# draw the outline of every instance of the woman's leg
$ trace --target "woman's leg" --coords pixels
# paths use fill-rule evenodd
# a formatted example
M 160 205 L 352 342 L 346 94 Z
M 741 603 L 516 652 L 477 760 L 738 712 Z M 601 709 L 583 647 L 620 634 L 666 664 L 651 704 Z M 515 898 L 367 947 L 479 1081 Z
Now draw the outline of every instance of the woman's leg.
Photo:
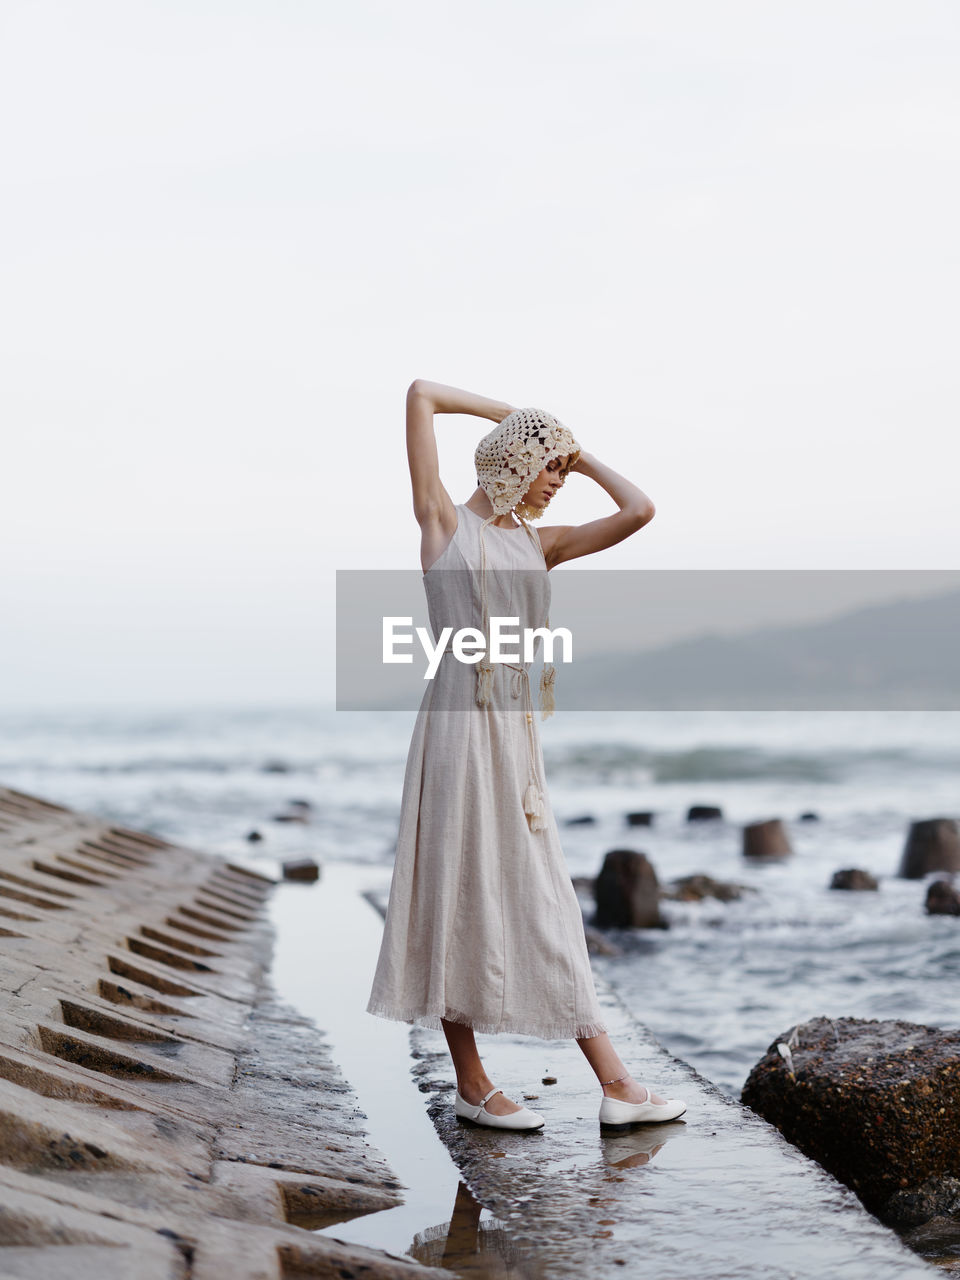
M 458 1090 L 465 1101 L 473 1105 L 479 1105 L 481 1100 L 493 1086 L 481 1062 L 472 1028 L 441 1018 L 441 1022 L 456 1073 Z M 485 1105 L 488 1112 L 498 1115 L 508 1115 L 523 1109 L 501 1093 L 496 1093 Z
M 578 1039 L 577 1042 L 597 1076 L 598 1082 L 611 1081 L 622 1076 L 626 1078 L 603 1086 L 603 1093 L 607 1096 L 631 1103 L 649 1102 L 659 1105 L 667 1100 L 648 1090 L 646 1086 L 633 1080 L 614 1048 L 608 1035 L 603 1033 L 593 1037 Z

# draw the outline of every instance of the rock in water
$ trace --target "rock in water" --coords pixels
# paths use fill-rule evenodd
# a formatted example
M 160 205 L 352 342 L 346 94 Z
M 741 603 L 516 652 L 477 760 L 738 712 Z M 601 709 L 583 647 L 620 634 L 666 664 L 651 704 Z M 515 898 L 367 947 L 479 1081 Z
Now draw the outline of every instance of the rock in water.
M 610 956 L 619 956 L 623 954 L 622 948 L 607 938 L 603 932 L 585 923 L 584 929 L 588 952 L 592 954 Z
M 922 879 L 929 873 L 937 871 L 960 872 L 960 830 L 956 821 L 951 818 L 936 818 L 913 822 L 910 827 L 899 870 L 899 877 L 914 879 Z
M 638 851 L 626 849 L 615 849 L 606 854 L 601 870 L 594 884 L 596 912 L 591 923 L 598 928 L 667 928 L 668 924 L 659 913 L 659 885 L 655 869 L 647 857 Z
M 313 859 L 308 857 L 300 859 L 283 861 L 282 865 L 283 879 L 288 880 L 311 882 L 318 880 L 320 875 L 320 865 Z
M 654 815 L 654 811 L 636 811 L 626 813 L 626 821 L 628 826 L 644 826 L 648 827 L 653 825 Z
M 834 889 L 856 891 L 873 891 L 878 890 L 879 884 L 876 878 L 868 871 L 858 868 L 846 868 L 834 872 L 829 888 Z
M 745 857 L 756 859 L 777 859 L 791 856 L 793 852 L 786 830 L 780 818 L 752 822 L 744 826 L 742 833 L 742 852 Z
M 928 914 L 940 914 L 960 916 L 960 893 L 950 880 L 939 879 L 932 882 L 928 888 L 925 901 L 925 909 Z
M 711 896 L 722 901 L 732 901 L 740 898 L 744 892 L 753 892 L 752 887 L 732 882 L 718 881 L 703 873 L 696 873 L 691 875 L 677 878 L 670 882 L 670 887 L 663 892 L 663 897 L 681 901 L 699 901 Z
M 697 804 L 688 807 L 686 818 L 687 822 L 718 820 L 723 818 L 722 808 L 718 806 Z
M 740 1100 L 778 1128 L 786 1138 L 856 1192 L 866 1208 L 891 1225 L 902 1220 L 904 1192 L 923 1192 L 923 1200 L 935 1206 L 947 1198 L 960 1169 L 960 1030 L 947 1031 L 908 1022 L 817 1017 L 775 1040 L 747 1078 Z M 790 1045 L 789 1058 L 778 1050 L 781 1042 Z M 936 1192 L 942 1182 L 943 1197 Z

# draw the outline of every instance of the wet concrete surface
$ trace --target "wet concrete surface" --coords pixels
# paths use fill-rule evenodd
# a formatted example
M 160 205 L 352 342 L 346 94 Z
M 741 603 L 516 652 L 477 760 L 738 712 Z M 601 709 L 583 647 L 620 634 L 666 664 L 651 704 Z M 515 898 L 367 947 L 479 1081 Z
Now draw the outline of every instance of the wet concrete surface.
M 635 1078 L 664 1096 L 681 1096 L 689 1105 L 684 1117 L 668 1124 L 636 1126 L 623 1135 L 601 1135 L 598 1116 L 601 1092 L 575 1041 L 542 1041 L 526 1036 L 476 1035 L 490 1078 L 518 1103 L 524 1101 L 547 1117 L 544 1129 L 526 1135 L 473 1127 L 453 1114 L 454 1074 L 443 1034 L 415 1026 L 409 1033 L 414 1077 L 438 1133 L 459 1169 L 461 1181 L 449 1212 L 436 1224 L 419 1230 L 408 1253 L 419 1261 L 470 1276 L 529 1278 L 631 1276 L 649 1270 L 660 1278 L 727 1280 L 768 1276 L 788 1280 L 943 1276 L 945 1272 L 906 1247 L 897 1235 L 865 1210 L 856 1195 L 788 1142 L 772 1126 L 665 1049 L 598 974 L 596 984 L 613 1041 Z M 388 885 L 371 870 L 366 900 L 383 915 Z M 409 1210 L 418 1198 L 415 1184 L 407 1192 Z
M 497 1226 L 477 1237 L 475 1257 L 502 1248 L 501 1273 L 535 1278 L 624 1276 L 649 1270 L 663 1280 L 678 1278 L 811 1280 L 842 1275 L 847 1280 L 942 1275 L 864 1209 L 855 1194 L 786 1142 L 776 1130 L 665 1050 L 601 980 L 597 986 L 614 1043 L 634 1076 L 662 1095 L 686 1099 L 689 1109 L 681 1119 L 666 1124 L 636 1126 L 624 1135 L 601 1136 L 598 1118 L 600 1091 L 575 1041 L 541 1042 L 527 1037 L 477 1036 L 489 1077 L 517 1102 L 536 1094 L 529 1104 L 547 1117 L 543 1130 L 525 1135 L 472 1127 L 453 1116 L 453 1073 L 442 1034 L 416 1027 L 411 1032 L 416 1077 L 438 1131 L 460 1169 L 465 1189 L 494 1216 Z M 465 1274 L 464 1239 L 469 1239 L 469 1207 L 462 1197 L 451 1255 L 461 1262 L 444 1263 L 434 1240 L 434 1264 L 455 1266 Z M 541 1084 L 546 1075 L 557 1077 L 557 1085 Z M 485 1273 L 497 1274 L 490 1258 Z

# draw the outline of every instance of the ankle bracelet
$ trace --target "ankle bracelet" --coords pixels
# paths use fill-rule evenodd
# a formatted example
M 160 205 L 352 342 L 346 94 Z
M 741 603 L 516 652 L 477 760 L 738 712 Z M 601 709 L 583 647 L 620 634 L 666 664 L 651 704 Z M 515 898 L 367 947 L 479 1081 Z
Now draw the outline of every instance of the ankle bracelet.
M 626 1074 L 609 1081 L 604 1082 L 600 1082 L 602 1086 L 604 1086 L 624 1080 L 629 1078 L 629 1073 Z

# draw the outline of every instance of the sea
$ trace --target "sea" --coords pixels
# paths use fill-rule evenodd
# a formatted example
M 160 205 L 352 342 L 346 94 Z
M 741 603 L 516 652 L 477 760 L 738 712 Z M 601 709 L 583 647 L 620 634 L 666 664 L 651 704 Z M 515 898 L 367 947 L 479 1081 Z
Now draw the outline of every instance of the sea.
M 696 871 L 748 887 L 738 901 L 662 902 L 667 929 L 616 931 L 617 955 L 593 956 L 593 964 L 665 1047 L 736 1098 L 753 1064 L 794 1026 L 816 1016 L 898 1019 L 948 1028 L 960 1027 L 960 917 L 929 916 L 923 909 L 927 883 L 897 876 L 911 822 L 960 815 L 960 712 L 561 712 L 539 725 L 550 794 L 571 876 L 594 876 L 610 849 L 633 848 L 649 857 L 662 884 Z M 389 885 L 405 764 L 415 712 L 339 712 L 322 706 L 166 709 L 161 707 L 0 711 L 0 783 L 207 852 L 222 854 L 275 874 L 281 860 L 304 857 L 377 869 Z M 743 858 L 743 827 L 773 817 L 783 821 L 793 853 L 782 861 L 762 866 Z M 878 891 L 841 891 L 829 888 L 833 871 L 853 866 L 872 872 Z M 722 819 L 689 823 L 690 805 L 719 805 Z M 651 826 L 629 826 L 626 814 L 651 810 Z

